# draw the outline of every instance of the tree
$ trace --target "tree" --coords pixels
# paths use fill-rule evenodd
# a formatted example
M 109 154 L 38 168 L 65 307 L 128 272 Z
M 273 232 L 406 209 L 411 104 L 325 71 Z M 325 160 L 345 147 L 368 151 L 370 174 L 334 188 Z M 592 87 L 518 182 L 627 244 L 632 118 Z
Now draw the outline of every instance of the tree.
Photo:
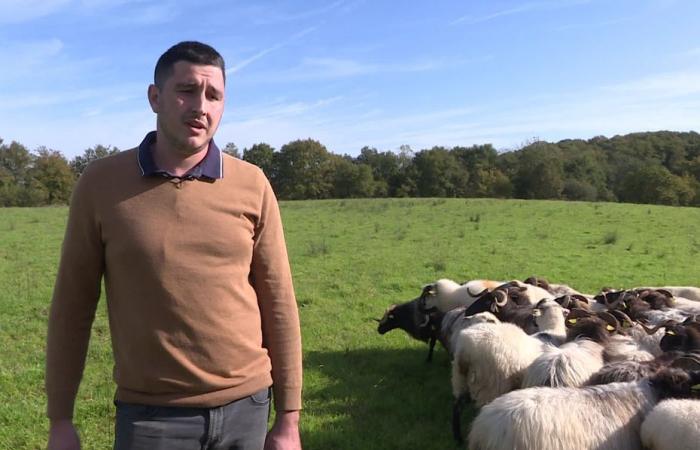
M 119 152 L 120 151 L 117 147 L 105 146 L 99 144 L 94 147 L 89 148 L 84 151 L 83 154 L 75 157 L 70 161 L 70 166 L 76 177 L 80 176 L 90 162 Z
M 228 142 L 222 150 L 222 152 L 239 159 L 241 158 L 239 150 L 235 143 L 231 142 Z
M 32 156 L 26 147 L 15 141 L 13 141 L 8 145 L 0 143 L 0 206 L 27 206 L 27 202 L 31 200 L 31 180 L 29 174 L 32 161 Z
M 687 179 L 676 176 L 663 166 L 658 165 L 643 167 L 629 174 L 624 178 L 620 195 L 622 201 L 634 203 L 662 204 L 675 206 L 691 204 L 695 198 L 696 192 Z
M 560 199 L 564 186 L 563 163 L 560 152 L 556 145 L 538 142 L 518 151 L 518 166 L 514 181 L 515 193 L 516 197 L 532 199 Z
M 335 155 L 333 157 L 333 192 L 332 196 L 336 198 L 362 198 L 371 197 L 375 189 L 375 184 L 371 169 L 368 165 L 356 163 L 348 156 L 342 157 Z
M 453 154 L 443 147 L 435 147 L 429 150 L 423 150 L 417 153 L 413 159 L 413 164 L 416 175 L 416 184 L 419 196 L 426 197 L 453 197 L 464 196 L 467 191 L 467 185 L 469 177 L 468 173 Z
M 265 143 L 258 143 L 253 145 L 248 149 L 244 149 L 243 154 L 243 160 L 256 165 L 265 173 L 268 178 L 273 178 L 275 174 L 274 159 L 274 148 Z
M 37 155 L 34 161 L 31 170 L 31 176 L 36 188 L 46 195 L 44 199 L 46 204 L 67 204 L 69 200 L 75 181 L 74 173 L 67 161 L 60 152 L 41 147 L 36 151 Z
M 331 157 L 325 146 L 311 139 L 293 141 L 282 146 L 279 152 L 275 154 L 274 161 L 277 172 L 271 181 L 277 195 L 283 199 L 316 199 L 329 198 L 332 191 Z

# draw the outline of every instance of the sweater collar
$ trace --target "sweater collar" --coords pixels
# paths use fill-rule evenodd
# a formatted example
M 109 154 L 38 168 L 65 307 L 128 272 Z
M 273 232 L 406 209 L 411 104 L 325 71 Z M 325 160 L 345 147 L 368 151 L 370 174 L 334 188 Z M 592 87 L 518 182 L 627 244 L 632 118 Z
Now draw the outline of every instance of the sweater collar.
M 184 177 L 213 180 L 223 178 L 223 170 L 222 153 L 212 139 L 209 144 L 208 150 L 203 160 L 190 170 Z M 157 167 L 153 158 L 151 150 L 152 145 L 156 142 L 156 131 L 150 131 L 144 138 L 138 148 L 138 163 L 143 176 L 160 175 L 168 177 L 174 177 L 166 171 Z

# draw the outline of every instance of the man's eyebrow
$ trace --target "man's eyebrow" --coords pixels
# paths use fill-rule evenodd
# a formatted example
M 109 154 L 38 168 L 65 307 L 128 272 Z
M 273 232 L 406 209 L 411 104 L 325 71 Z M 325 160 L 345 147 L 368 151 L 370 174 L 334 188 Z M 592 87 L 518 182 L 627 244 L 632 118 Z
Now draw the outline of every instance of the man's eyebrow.
M 198 83 L 193 81 L 186 81 L 184 82 L 179 82 L 175 84 L 176 88 L 185 88 L 194 87 L 198 86 Z
M 184 81 L 175 84 L 175 89 L 192 88 L 196 88 L 200 86 L 200 83 L 193 81 Z M 217 95 L 222 95 L 224 91 L 222 91 L 210 84 L 207 86 L 207 90 L 211 91 Z

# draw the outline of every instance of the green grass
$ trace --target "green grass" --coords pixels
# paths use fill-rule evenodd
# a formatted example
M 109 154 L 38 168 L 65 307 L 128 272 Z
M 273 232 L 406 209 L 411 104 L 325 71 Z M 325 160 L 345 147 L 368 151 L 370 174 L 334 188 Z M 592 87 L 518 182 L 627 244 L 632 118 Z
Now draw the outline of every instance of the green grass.
M 442 277 L 463 281 L 474 278 L 522 279 L 535 274 L 557 282 L 565 282 L 584 292 L 595 292 L 603 286 L 628 287 L 639 285 L 699 285 L 700 276 L 700 209 L 639 205 L 503 200 L 381 199 L 361 200 L 284 202 L 282 209 L 302 323 L 305 376 L 302 436 L 306 449 L 454 449 L 450 432 L 451 400 L 448 359 L 444 351 L 438 351 L 432 364 L 424 363 L 427 347 L 398 331 L 379 337 L 373 317 L 380 317 L 388 305 L 412 299 L 419 294 L 422 285 Z M 66 219 L 66 208 L 0 209 L 0 449 L 36 449 L 45 447 L 47 422 L 44 417 L 43 370 L 47 313 Z M 77 401 L 76 420 L 86 449 L 111 449 L 113 420 L 110 341 L 103 301 L 93 331 L 85 375 Z M 474 413 L 467 409 L 465 419 Z

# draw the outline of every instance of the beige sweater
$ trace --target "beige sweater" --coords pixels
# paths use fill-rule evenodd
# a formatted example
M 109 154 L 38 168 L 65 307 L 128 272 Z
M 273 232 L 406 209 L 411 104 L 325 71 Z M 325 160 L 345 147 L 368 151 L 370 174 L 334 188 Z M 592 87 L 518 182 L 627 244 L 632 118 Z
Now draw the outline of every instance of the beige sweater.
M 142 176 L 137 161 L 136 148 L 93 162 L 80 178 L 73 195 L 49 319 L 46 377 L 49 418 L 72 418 L 75 398 L 84 366 L 90 331 L 104 276 L 115 367 L 116 398 L 121 401 L 155 405 L 218 406 L 246 396 L 272 384 L 276 410 L 301 409 L 302 366 L 299 320 L 277 201 L 266 178 L 257 167 L 224 154 L 224 177 L 211 182 L 190 179 L 179 184 L 158 176 Z

